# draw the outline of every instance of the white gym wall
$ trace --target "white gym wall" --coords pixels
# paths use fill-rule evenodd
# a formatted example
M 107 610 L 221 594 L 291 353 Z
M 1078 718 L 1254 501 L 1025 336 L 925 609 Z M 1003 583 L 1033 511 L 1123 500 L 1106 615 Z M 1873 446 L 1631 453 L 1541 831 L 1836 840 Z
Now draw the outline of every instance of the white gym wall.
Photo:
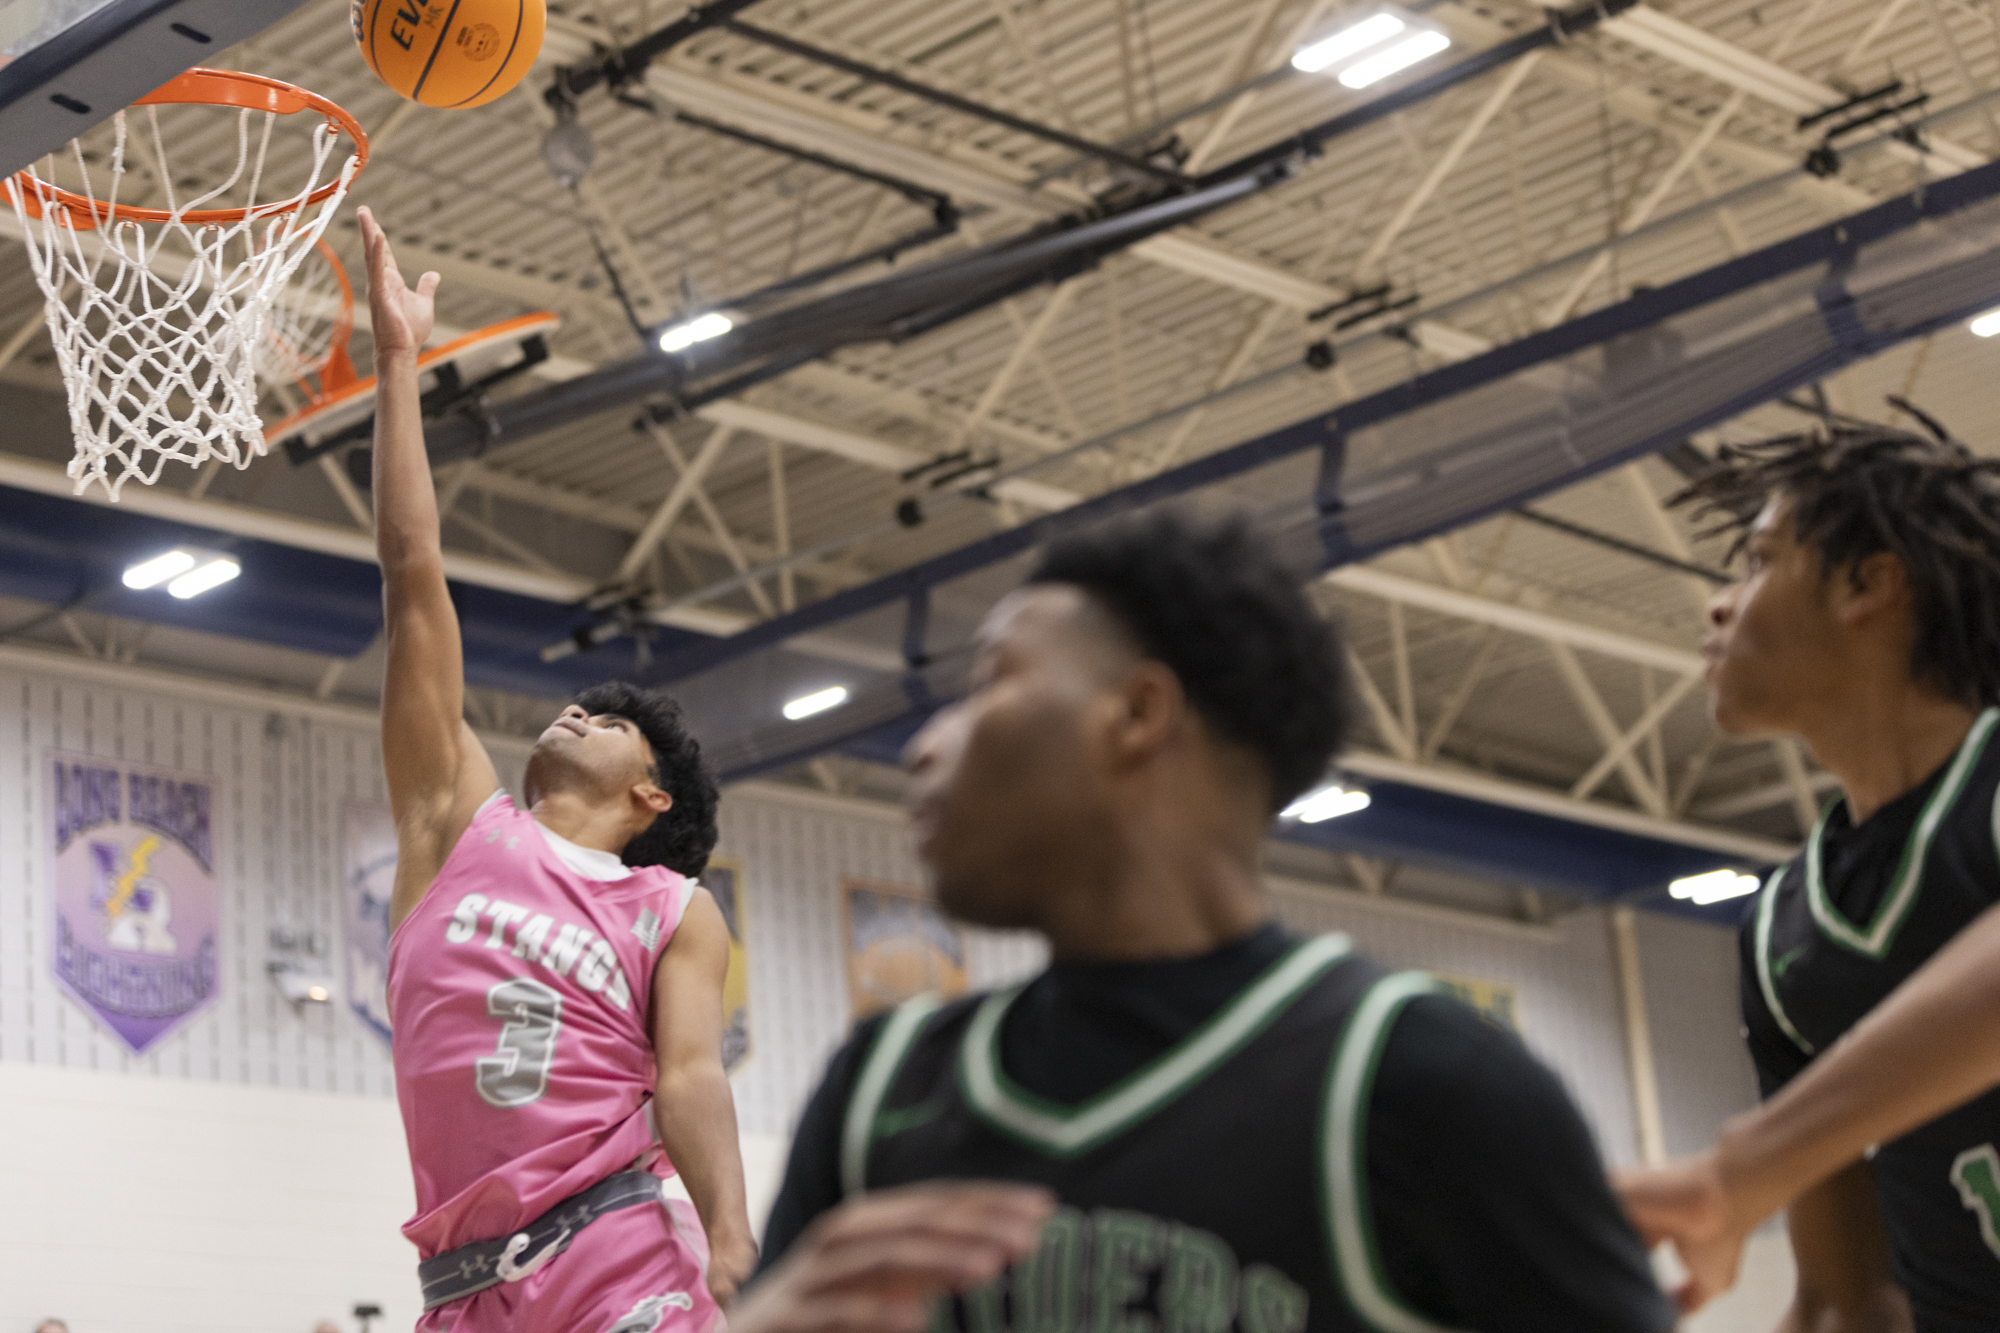
M 341 803 L 382 798 L 373 719 L 365 712 L 0 648 L 0 1180 L 0 1333 L 61 1314 L 77 1333 L 301 1333 L 365 1300 L 384 1306 L 383 1330 L 407 1329 L 416 1314 L 414 1255 L 395 1230 L 413 1206 L 385 1045 L 342 1002 L 293 1010 L 265 977 L 271 929 L 321 932 L 338 976 Z M 221 1001 L 136 1060 L 48 977 L 42 761 L 52 748 L 206 773 L 216 780 L 218 863 L 225 895 Z M 915 885 L 920 881 L 898 811 L 759 783 L 724 795 L 721 852 L 743 862 L 753 1049 L 735 1081 L 754 1208 L 760 1224 L 794 1117 L 848 1021 L 839 886 L 843 874 Z M 1637 1160 L 1633 1086 L 1606 912 L 1581 910 L 1550 926 L 1517 925 L 1289 882 L 1274 885 L 1280 912 L 1298 929 L 1344 929 L 1382 959 L 1512 986 L 1523 1036 L 1566 1079 L 1613 1164 Z M 1748 1067 L 1738 1046 L 1732 937 L 1712 928 L 1642 916 L 1639 937 L 1666 1143 L 1675 1153 L 1697 1147 L 1753 1096 Z M 974 934 L 967 951 L 973 984 L 992 984 L 1034 969 L 1043 955 L 1032 938 Z M 1758 1263 L 1738 1306 L 1701 1320 L 1701 1333 L 1768 1329 L 1782 1262 Z M 511 741 L 494 752 L 504 779 L 516 784 L 525 749 Z

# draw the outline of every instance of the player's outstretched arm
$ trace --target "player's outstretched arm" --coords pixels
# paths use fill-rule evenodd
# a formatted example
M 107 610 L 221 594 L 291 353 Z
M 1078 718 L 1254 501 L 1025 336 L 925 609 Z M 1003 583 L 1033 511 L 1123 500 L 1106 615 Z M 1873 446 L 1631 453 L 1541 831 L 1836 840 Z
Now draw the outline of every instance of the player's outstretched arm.
M 749 1223 L 733 1094 L 721 1059 L 723 986 L 728 964 L 729 935 L 719 908 L 706 890 L 698 888 L 657 966 L 653 987 L 654 1044 L 658 1070 L 653 1109 L 662 1147 L 684 1181 L 701 1219 L 711 1249 L 707 1283 L 718 1303 L 727 1303 L 756 1264 L 757 1251 Z
M 1025 1186 L 991 1183 L 923 1184 L 873 1193 L 846 1203 L 816 1219 L 779 1263 L 729 1312 L 729 1333 L 918 1333 L 927 1327 L 930 1303 L 935 1297 L 975 1288 L 1033 1249 L 1056 1200 L 1044 1190 Z
M 400 849 L 391 909 L 392 928 L 418 904 L 478 806 L 500 785 L 490 759 L 463 718 L 463 660 L 458 623 L 446 584 L 436 497 L 423 438 L 416 357 L 432 329 L 438 274 L 425 273 L 414 290 L 405 285 L 383 231 L 365 207 L 357 212 L 366 252 L 378 395 L 373 458 L 374 524 L 383 588 L 387 669 L 382 702 L 382 752 Z
M 1645 1239 L 1673 1242 L 1691 1276 L 1680 1301 L 1690 1311 L 1733 1285 L 1744 1242 L 1762 1221 L 1879 1143 L 1887 1142 L 2000 1084 L 2000 905 L 1987 910 L 1769 1102 L 1729 1123 L 1714 1150 L 1660 1170 L 1628 1173 L 1618 1183 L 1623 1204 Z

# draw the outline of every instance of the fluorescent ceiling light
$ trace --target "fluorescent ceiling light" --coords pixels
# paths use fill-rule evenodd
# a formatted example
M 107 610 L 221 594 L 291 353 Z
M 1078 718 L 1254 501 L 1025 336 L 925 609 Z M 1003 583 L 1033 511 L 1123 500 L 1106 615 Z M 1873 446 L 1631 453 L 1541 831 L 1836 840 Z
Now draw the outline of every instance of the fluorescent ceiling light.
M 1985 313 L 1973 319 L 1968 326 L 1971 333 L 1982 338 L 1995 336 L 2000 333 L 2000 308 Z
M 1295 801 L 1281 813 L 1281 818 L 1295 820 L 1302 823 L 1313 824 L 1366 809 L 1371 804 L 1371 798 L 1365 790 L 1343 788 L 1340 784 L 1331 784 L 1309 792 Z
M 697 342 L 709 340 L 726 334 L 734 327 L 732 321 L 720 313 L 711 312 L 668 328 L 659 335 L 658 344 L 663 352 L 671 353 L 683 350 Z
M 1727 868 L 1678 879 L 1669 884 L 1670 895 L 1676 899 L 1691 901 L 1699 906 L 1744 896 L 1756 892 L 1760 884 L 1759 877 Z
M 1404 31 L 1408 25 L 1400 18 L 1390 13 L 1380 13 L 1303 47 L 1292 58 L 1291 63 L 1297 70 L 1310 73 L 1319 72 L 1339 63 Z
M 194 555 L 184 550 L 174 549 L 135 564 L 125 569 L 122 581 L 126 587 L 137 590 L 148 589 L 193 569 L 198 562 Z
M 1418 33 L 1377 54 L 1357 62 L 1340 74 L 1339 83 L 1351 89 L 1362 89 L 1448 48 L 1451 40 L 1444 32 L 1432 30 Z
M 839 707 L 847 701 L 850 691 L 844 686 L 833 686 L 792 700 L 783 705 L 782 714 L 788 720 L 800 720 Z
M 226 557 L 218 557 L 181 575 L 168 584 L 167 591 L 176 598 L 185 600 L 199 595 L 238 577 L 241 568 L 239 562 Z

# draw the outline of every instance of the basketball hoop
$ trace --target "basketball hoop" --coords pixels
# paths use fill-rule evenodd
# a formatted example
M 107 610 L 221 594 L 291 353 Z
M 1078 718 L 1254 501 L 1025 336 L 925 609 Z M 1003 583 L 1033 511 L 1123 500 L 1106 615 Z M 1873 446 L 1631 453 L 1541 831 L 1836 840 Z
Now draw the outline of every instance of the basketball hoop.
M 367 156 L 366 136 L 352 117 L 328 99 L 274 79 L 234 71 L 193 69 L 133 105 L 146 108 L 142 137 L 150 141 L 150 162 L 126 160 L 129 109 L 112 117 L 108 192 L 96 194 L 83 141 L 7 179 L 5 189 L 23 223 L 31 265 L 44 294 L 53 341 L 66 386 L 77 455 L 67 469 L 78 493 L 97 481 L 114 501 L 128 479 L 154 484 L 168 459 L 198 465 L 214 458 L 241 468 L 266 447 L 257 410 L 257 367 L 267 350 L 272 309 L 295 271 L 313 250 Z M 204 106 L 237 111 L 235 165 L 220 183 L 184 201 L 175 198 L 180 179 L 169 169 L 159 107 Z M 293 192 L 272 196 L 265 165 L 278 117 L 309 111 L 323 118 L 310 130 L 310 171 Z M 164 208 L 119 202 L 128 172 L 141 171 L 164 196 Z M 329 170 L 337 141 L 344 133 L 354 148 L 337 172 Z M 58 186 L 56 176 L 73 169 L 76 179 Z
M 321 239 L 269 311 L 263 338 L 258 347 L 256 362 L 259 377 L 269 387 L 297 383 L 311 396 L 326 390 L 328 380 L 339 381 L 354 377 L 346 351 L 354 320 L 352 286 L 334 251 Z M 323 381 L 317 391 L 306 380 L 315 375 Z M 345 363 L 345 373 L 333 364 L 337 360 Z

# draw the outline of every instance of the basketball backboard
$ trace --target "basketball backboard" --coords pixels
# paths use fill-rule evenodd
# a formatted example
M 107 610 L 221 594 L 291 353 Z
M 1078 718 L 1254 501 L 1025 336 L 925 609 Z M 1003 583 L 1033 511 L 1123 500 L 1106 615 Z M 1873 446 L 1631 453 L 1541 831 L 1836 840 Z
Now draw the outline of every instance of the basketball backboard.
M 193 66 L 212 60 L 228 47 L 250 37 L 302 5 L 305 0 L 0 0 L 0 177 L 13 173 Z

